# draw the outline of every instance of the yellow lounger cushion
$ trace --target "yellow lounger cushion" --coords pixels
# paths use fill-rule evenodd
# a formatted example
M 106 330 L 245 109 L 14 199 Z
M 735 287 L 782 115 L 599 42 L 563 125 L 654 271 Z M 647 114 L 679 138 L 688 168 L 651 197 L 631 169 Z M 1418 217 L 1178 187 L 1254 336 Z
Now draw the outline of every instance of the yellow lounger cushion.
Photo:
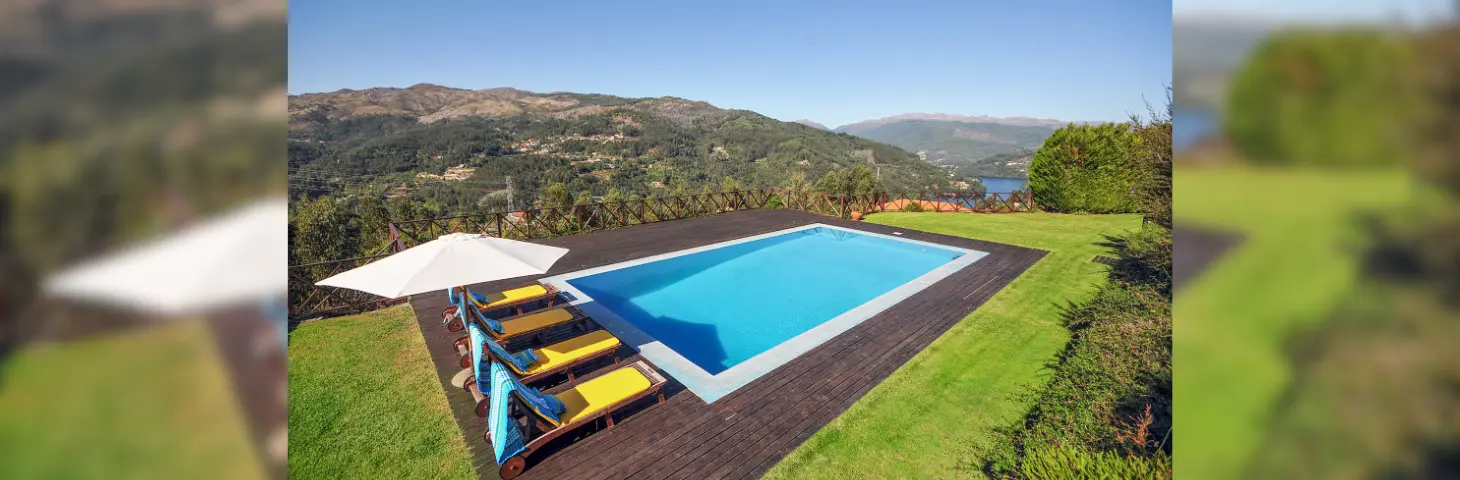
M 538 284 L 497 293 L 487 294 L 489 301 L 486 303 L 477 302 L 474 296 L 467 295 L 477 307 L 485 311 L 504 305 L 545 295 L 548 290 L 543 286 Z
M 576 422 L 644 391 L 651 387 L 652 382 L 636 369 L 629 365 L 583 383 L 569 390 L 555 395 L 567 408 L 560 416 L 559 426 Z
M 502 333 L 498 334 L 490 329 L 485 329 L 496 337 L 501 338 L 509 337 L 545 328 L 574 320 L 574 316 L 564 308 L 555 308 L 553 309 L 530 314 L 501 321 Z
M 538 357 L 529 367 L 528 371 L 517 370 L 515 365 L 509 362 L 505 364 L 522 375 L 531 375 L 541 372 L 551 370 L 585 357 L 611 349 L 617 348 L 620 344 L 619 340 L 606 330 L 599 330 L 594 332 L 561 342 L 534 350 Z

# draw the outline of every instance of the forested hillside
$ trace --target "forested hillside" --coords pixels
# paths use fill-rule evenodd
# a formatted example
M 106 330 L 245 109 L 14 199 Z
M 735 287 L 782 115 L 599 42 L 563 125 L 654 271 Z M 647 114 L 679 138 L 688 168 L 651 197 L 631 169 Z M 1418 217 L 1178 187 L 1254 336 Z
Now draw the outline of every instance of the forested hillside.
M 284 176 L 279 139 L 283 126 L 286 31 L 283 6 L 266 2 L 192 2 L 82 0 L 67 2 L 21 2 L 0 7 L 0 41 L 13 48 L 0 52 L 0 175 L 0 220 L 6 221 L 0 241 L 0 258 L 8 251 L 34 272 L 43 273 L 115 245 L 130 243 L 157 233 L 183 218 L 203 218 L 279 188 Z M 9 275 L 11 285 L 25 285 L 18 275 Z
M 1012 152 L 999 154 L 962 164 L 958 164 L 954 170 L 955 176 L 966 177 L 991 177 L 1028 178 L 1028 169 L 1035 151 L 1028 149 L 1020 149 Z
M 539 94 L 512 89 L 462 90 L 419 84 L 405 89 L 377 89 L 291 96 L 289 162 L 293 190 L 308 194 L 399 196 L 440 203 L 449 211 L 505 208 L 505 187 L 510 176 L 517 209 L 528 205 L 551 183 L 564 183 L 572 194 L 604 195 L 612 188 L 625 195 L 668 195 L 678 192 L 698 192 L 731 176 L 744 188 L 783 186 L 794 171 L 813 179 L 856 165 L 880 166 L 881 179 L 891 189 L 947 188 L 948 174 L 893 146 L 800 124 L 778 121 L 750 111 L 720 109 L 709 104 L 676 98 L 632 99 L 602 95 L 559 93 Z

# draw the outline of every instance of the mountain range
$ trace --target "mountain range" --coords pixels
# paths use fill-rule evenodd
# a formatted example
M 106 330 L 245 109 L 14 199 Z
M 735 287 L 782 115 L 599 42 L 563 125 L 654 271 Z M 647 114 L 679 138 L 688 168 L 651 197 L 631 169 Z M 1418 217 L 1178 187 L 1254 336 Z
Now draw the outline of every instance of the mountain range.
M 978 123 L 958 121 L 913 119 L 873 125 L 869 127 L 857 127 L 853 134 L 860 137 L 887 143 L 915 153 L 924 160 L 936 165 L 972 165 L 996 156 L 1038 149 L 1047 138 L 1055 131 L 1057 127 L 1040 125 L 1014 125 L 995 123 Z M 1003 176 L 990 172 L 979 172 L 972 176 Z M 998 169 L 1006 173 L 1008 169 Z
M 924 160 L 961 176 L 1025 177 L 1032 154 L 1056 129 L 1071 124 L 1092 124 L 1098 122 L 1072 121 L 1021 116 L 1011 117 L 974 116 L 942 113 L 909 113 L 843 125 L 833 131 L 887 143 L 916 154 Z M 798 123 L 820 126 L 809 120 L 799 120 Z
M 614 189 L 621 194 L 660 195 L 697 192 L 732 177 L 744 188 L 783 187 L 793 171 L 801 171 L 813 183 L 829 172 L 860 164 L 881 167 L 881 178 L 891 190 L 914 190 L 948 185 L 949 174 L 915 155 L 891 145 L 791 122 L 782 122 L 751 111 L 719 108 L 708 103 L 673 97 L 635 98 L 562 92 L 538 93 L 508 88 L 469 90 L 422 84 L 406 88 L 378 88 L 295 95 L 288 97 L 291 185 L 303 193 L 343 193 L 407 195 L 424 200 L 436 200 L 458 211 L 489 203 L 510 177 L 516 197 L 530 201 L 549 183 L 564 183 L 573 194 L 605 195 Z M 474 169 L 464 180 L 461 169 Z M 443 181 L 453 168 L 452 181 Z
M 813 121 L 781 122 L 747 110 L 723 109 L 708 103 L 675 97 L 635 98 L 567 92 L 538 93 L 511 88 L 472 90 L 420 84 L 405 88 L 376 88 L 292 95 L 288 97 L 291 185 L 308 193 L 358 193 L 420 196 L 462 209 L 483 205 L 488 196 L 501 195 L 510 176 L 518 198 L 532 199 L 547 183 L 562 182 L 574 191 L 603 196 L 610 190 L 641 195 L 696 191 L 732 176 L 747 188 L 783 186 L 792 171 L 802 171 L 813 182 L 830 171 L 860 164 L 883 166 L 882 178 L 891 189 L 923 189 L 950 182 L 949 176 L 1025 176 L 1032 153 L 1064 121 L 1027 117 L 999 117 L 913 113 L 849 124 L 833 130 Z M 453 183 L 442 181 L 452 167 L 474 168 L 468 179 L 452 174 Z
M 1061 120 L 1018 116 L 1014 117 L 994 117 L 983 115 L 974 116 L 942 113 L 908 113 L 849 124 L 838 127 L 834 131 L 856 135 L 885 125 L 899 122 L 920 120 L 927 121 L 942 121 L 1020 126 L 1028 126 L 1045 127 L 1053 129 L 1058 128 L 1070 123 L 1083 124 L 1095 122 L 1072 122 Z
M 823 124 L 811 120 L 805 119 L 794 120 L 794 123 L 797 123 L 815 128 L 822 130 L 830 131 L 831 129 Z

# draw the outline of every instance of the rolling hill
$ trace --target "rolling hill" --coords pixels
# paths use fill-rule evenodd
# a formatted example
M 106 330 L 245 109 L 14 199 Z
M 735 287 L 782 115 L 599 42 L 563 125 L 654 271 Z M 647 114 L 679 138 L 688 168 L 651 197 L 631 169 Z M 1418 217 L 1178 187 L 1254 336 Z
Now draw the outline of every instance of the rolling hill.
M 973 161 L 966 164 L 958 164 L 953 170 L 956 176 L 967 177 L 989 177 L 1028 178 L 1028 168 L 1032 160 L 1035 150 L 1027 149 L 1020 149 L 1012 152 L 999 154 Z
M 915 153 L 932 164 L 962 166 L 973 165 L 996 156 L 1037 149 L 1062 123 L 1052 125 L 1046 124 L 1058 121 L 1034 119 L 1015 121 L 1019 124 L 957 121 L 918 118 L 887 121 L 883 119 L 840 127 L 837 131 L 893 145 Z M 1009 169 L 999 169 L 999 173 L 987 172 L 980 175 L 1002 176 L 1010 173 Z
M 890 189 L 920 189 L 946 180 L 949 174 L 891 145 L 791 122 L 781 122 L 750 111 L 718 108 L 708 103 L 672 97 L 634 98 L 575 93 L 536 93 L 508 88 L 466 90 L 423 84 L 405 88 L 377 88 L 289 96 L 291 185 L 297 192 L 409 196 L 438 201 L 457 211 L 493 204 L 510 175 L 516 197 L 531 200 L 549 183 L 562 182 L 575 194 L 603 195 L 610 189 L 638 195 L 696 192 L 731 176 L 745 188 L 783 186 L 792 172 L 801 171 L 813 182 L 830 171 L 862 163 L 893 167 L 882 169 L 882 178 Z

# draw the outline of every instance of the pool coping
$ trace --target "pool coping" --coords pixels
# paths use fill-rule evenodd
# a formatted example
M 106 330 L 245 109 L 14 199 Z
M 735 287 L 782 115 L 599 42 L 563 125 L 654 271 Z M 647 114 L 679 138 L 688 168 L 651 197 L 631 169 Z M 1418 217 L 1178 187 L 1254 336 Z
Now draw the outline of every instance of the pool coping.
M 987 256 L 988 252 L 917 240 L 884 234 L 820 223 L 814 223 L 601 266 L 538 279 L 540 283 L 553 286 L 565 295 L 569 302 L 674 378 L 707 403 L 713 403 L 758 378 L 794 360 L 803 354 Z M 569 280 L 791 233 L 815 228 L 825 228 L 878 237 L 963 253 L 958 258 L 938 266 L 919 276 L 715 375 L 711 374 L 600 304 L 570 284 Z

